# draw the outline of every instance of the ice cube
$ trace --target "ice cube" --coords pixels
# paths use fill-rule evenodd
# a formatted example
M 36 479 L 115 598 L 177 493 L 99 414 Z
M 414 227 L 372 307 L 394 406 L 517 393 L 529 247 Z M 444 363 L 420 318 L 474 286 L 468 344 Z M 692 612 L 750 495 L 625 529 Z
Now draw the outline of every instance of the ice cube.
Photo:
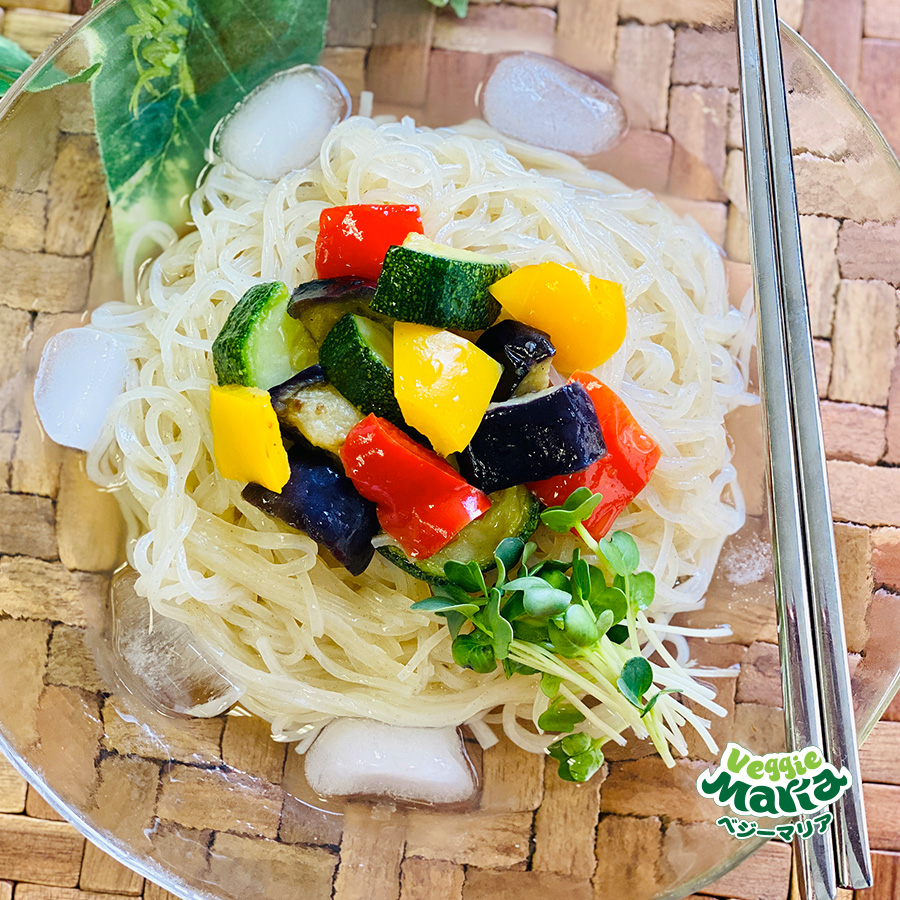
M 216 716 L 232 706 L 242 694 L 241 688 L 225 675 L 185 624 L 151 610 L 148 600 L 137 593 L 135 585 L 139 573 L 127 567 L 113 577 L 110 594 L 113 634 L 114 663 L 116 674 L 126 689 L 150 707 L 167 715 Z
M 330 129 L 349 115 L 350 97 L 344 85 L 328 70 L 317 66 L 302 65 L 275 75 L 249 94 L 222 123 L 216 149 L 225 160 L 252 177 L 273 182 L 293 170 L 303 168 L 317 157 L 324 139 Z
M 617 96 L 596 80 L 551 58 L 532 53 L 517 53 L 500 58 L 480 92 L 480 104 L 483 116 L 490 125 L 508 136 L 536 146 L 587 157 L 609 149 L 623 137 L 627 127 L 626 113 Z
M 50 339 L 44 347 L 34 386 L 35 406 L 43 428 L 50 438 L 61 445 L 88 451 L 97 441 L 111 404 L 124 389 L 127 365 L 127 354 L 123 345 L 113 336 L 89 327 L 82 327 L 62 331 Z
M 431 728 L 394 726 L 371 720 L 341 717 L 325 727 L 306 754 L 305 761 L 306 778 L 311 787 L 323 796 L 383 796 L 401 800 L 435 803 L 453 803 L 467 799 L 474 794 L 476 786 L 472 770 L 464 754 L 460 735 L 454 727 Z

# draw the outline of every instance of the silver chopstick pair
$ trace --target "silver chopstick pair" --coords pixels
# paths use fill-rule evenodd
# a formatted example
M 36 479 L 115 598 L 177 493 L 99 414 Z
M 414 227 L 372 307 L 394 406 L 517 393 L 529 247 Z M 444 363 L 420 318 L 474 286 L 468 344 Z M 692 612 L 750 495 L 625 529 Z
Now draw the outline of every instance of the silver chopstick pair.
M 788 751 L 816 745 L 836 768 L 847 767 L 854 784 L 835 804 L 833 830 L 794 843 L 801 897 L 819 900 L 836 897 L 837 887 L 860 888 L 871 886 L 871 870 L 838 576 L 801 247 L 776 0 L 735 0 L 741 67 L 741 86 L 752 257 L 754 266 L 759 330 L 760 383 L 768 442 L 768 476 L 786 732 Z

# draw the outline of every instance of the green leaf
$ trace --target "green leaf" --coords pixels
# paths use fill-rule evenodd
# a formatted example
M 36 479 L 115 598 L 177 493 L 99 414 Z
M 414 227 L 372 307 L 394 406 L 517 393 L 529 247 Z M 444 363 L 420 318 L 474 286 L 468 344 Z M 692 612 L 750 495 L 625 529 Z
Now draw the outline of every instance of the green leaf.
M 529 540 L 525 545 L 520 561 L 522 568 L 526 566 L 528 561 L 537 549 L 537 544 Z
M 535 644 L 541 644 L 549 640 L 547 620 L 528 617 L 516 619 L 513 623 L 513 631 L 516 639 Z
M 455 640 L 464 624 L 469 621 L 467 617 L 461 613 L 455 610 L 449 610 L 438 614 L 446 618 L 448 630 L 451 636 L 451 638 Z
M 478 576 L 472 571 L 471 564 L 464 564 L 454 560 L 448 560 L 444 566 L 444 574 L 450 583 L 469 593 L 485 592 L 484 587 L 484 580 L 477 563 L 475 567 L 478 571 Z
M 504 617 L 511 622 L 525 614 L 524 607 L 524 597 L 522 592 L 515 592 L 503 603 L 501 607 Z
M 552 675 L 548 673 L 542 673 L 540 684 L 541 690 L 546 696 L 552 700 L 558 693 L 561 683 L 561 678 Z
M 595 613 L 599 616 L 603 611 L 608 610 L 613 614 L 613 622 L 621 621 L 627 614 L 627 600 L 625 594 L 618 587 L 608 587 L 604 587 L 592 594 L 589 602 Z
M 640 562 L 640 555 L 636 544 L 632 536 L 622 531 L 615 531 L 610 537 L 610 541 L 619 551 L 622 557 L 625 571 L 618 574 L 631 574 L 635 572 Z
M 473 598 L 464 590 L 460 587 L 454 584 L 439 584 L 432 587 L 432 596 L 437 597 L 448 598 L 452 600 L 456 603 L 472 603 L 481 604 L 484 598 Z
M 571 579 L 573 587 L 573 596 L 576 592 L 579 599 L 586 599 L 590 598 L 592 591 L 591 566 L 583 559 L 579 558 L 573 561 Z
M 634 706 L 640 710 L 644 710 L 643 696 L 653 683 L 652 668 L 645 658 L 640 655 L 627 660 L 616 683 L 621 694 Z
M 598 637 L 603 635 L 610 631 L 614 624 L 614 615 L 612 611 L 608 609 L 604 609 L 599 615 L 596 622 L 596 626 Z
M 323 48 L 328 0 L 154 0 L 130 0 L 108 6 L 104 14 L 87 26 L 86 43 L 97 48 L 92 63 L 103 63 L 91 81 L 98 140 L 110 192 L 116 245 L 121 258 L 132 232 L 149 220 L 161 220 L 178 230 L 190 217 L 184 198 L 193 192 L 214 127 L 238 101 L 273 74 L 303 63 L 316 63 Z M 121 40 L 127 33 L 133 40 Z
M 577 646 L 583 648 L 593 645 L 599 638 L 598 629 L 592 617 L 585 607 L 578 604 L 573 604 L 564 612 L 565 632 L 569 640 Z
M 459 18 L 463 18 L 466 16 L 468 7 L 468 0 L 449 0 L 450 6 Z
M 506 592 L 521 591 L 546 588 L 547 584 L 546 580 L 535 576 L 526 576 L 517 578 L 505 583 L 502 589 Z
M 577 725 L 585 720 L 585 716 L 573 706 L 558 696 L 540 716 L 537 723 L 541 730 L 547 732 L 568 733 Z
M 494 655 L 492 638 L 480 631 L 476 631 L 463 635 L 458 635 L 452 645 L 452 653 L 454 661 L 462 667 L 471 669 L 480 674 L 486 674 L 492 672 L 496 667 L 496 660 Z
M 494 557 L 497 564 L 498 574 L 497 584 L 499 587 L 506 578 L 506 574 L 511 571 L 521 559 L 526 545 L 519 537 L 507 537 L 502 540 L 494 552 Z
M 582 649 L 572 642 L 563 629 L 558 626 L 555 621 L 551 620 L 548 624 L 548 634 L 550 642 L 556 652 L 565 658 L 574 658 L 582 656 Z
M 559 762 L 559 775 L 563 780 L 575 782 L 585 782 L 603 766 L 604 758 L 601 748 L 601 741 L 592 739 L 587 734 L 579 732 L 565 737 L 551 745 L 548 749 L 548 753 L 551 757 Z
M 655 594 L 655 577 L 650 571 L 645 571 L 634 574 L 631 578 L 631 586 L 630 598 L 632 602 L 637 609 L 642 610 L 649 608 L 653 601 Z
M 470 603 L 456 603 L 446 598 L 434 596 L 412 604 L 411 609 L 421 611 L 437 613 L 452 611 L 456 611 L 466 616 L 470 616 L 478 612 L 480 606 Z
M 571 595 L 566 592 L 544 584 L 543 587 L 530 588 L 524 592 L 524 608 L 529 615 L 538 618 L 550 617 L 560 614 L 568 608 L 571 602 Z
M 562 506 L 552 507 L 541 513 L 541 521 L 552 530 L 559 533 L 565 533 L 578 524 L 589 518 L 597 507 L 602 501 L 602 494 L 594 494 L 587 487 L 582 487 L 573 492 Z
M 619 624 L 616 624 L 607 631 L 606 635 L 610 641 L 616 644 L 621 645 L 627 641 L 629 637 L 629 632 L 627 626 Z
M 486 618 L 494 639 L 494 654 L 497 659 L 503 660 L 508 656 L 510 644 L 513 638 L 513 629 L 511 625 L 502 615 L 500 611 L 500 604 L 501 592 L 495 588 L 491 592 L 491 597 L 486 608 Z
M 674 689 L 666 688 L 661 690 L 650 699 L 641 713 L 641 718 L 647 715 L 653 708 L 660 697 L 666 694 L 678 692 Z
M 520 674 L 528 676 L 536 674 L 537 670 L 521 663 L 515 662 L 507 657 L 501 661 L 501 663 L 507 678 L 511 677 L 515 674 Z
M 602 554 L 610 566 L 616 574 L 623 577 L 628 574 L 625 561 L 619 548 L 608 539 L 604 539 L 599 542 L 599 546 Z

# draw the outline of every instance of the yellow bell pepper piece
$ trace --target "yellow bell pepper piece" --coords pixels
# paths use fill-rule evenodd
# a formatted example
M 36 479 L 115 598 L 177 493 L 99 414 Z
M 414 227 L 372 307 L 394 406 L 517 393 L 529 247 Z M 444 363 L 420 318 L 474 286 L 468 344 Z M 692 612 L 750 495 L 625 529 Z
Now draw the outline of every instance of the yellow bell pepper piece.
M 465 449 L 481 422 L 503 370 L 501 365 L 465 338 L 444 330 L 416 324 L 397 322 L 394 328 L 394 385 L 395 395 L 405 420 L 429 439 L 438 453 L 444 456 Z
M 495 283 L 490 289 L 492 294 L 513 318 L 548 333 L 558 352 L 553 363 L 559 371 L 568 374 L 578 369 L 590 370 L 608 360 L 623 343 L 627 325 L 627 314 L 622 286 L 553 262 L 546 263 L 523 267 Z
M 280 494 L 290 477 L 290 468 L 277 417 L 268 392 L 257 388 L 238 385 L 210 386 L 210 411 L 216 467 L 222 476 L 245 482 L 254 482 Z

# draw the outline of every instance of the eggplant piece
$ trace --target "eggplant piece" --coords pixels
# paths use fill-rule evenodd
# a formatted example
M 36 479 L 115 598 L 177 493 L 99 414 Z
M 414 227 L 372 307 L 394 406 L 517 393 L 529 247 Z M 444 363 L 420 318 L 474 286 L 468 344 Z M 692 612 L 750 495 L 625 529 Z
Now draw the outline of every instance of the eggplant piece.
M 286 381 L 269 389 L 271 400 L 276 413 L 279 414 L 284 410 L 286 402 L 299 390 L 315 384 L 325 383 L 327 379 L 324 368 L 317 363 L 301 371 Z
M 338 320 L 348 313 L 370 315 L 369 306 L 375 292 L 376 282 L 352 276 L 312 281 L 298 286 L 292 293 L 287 309 L 289 315 L 301 321 L 319 345 Z
M 514 486 L 581 471 L 606 455 L 606 448 L 593 402 L 584 387 L 578 381 L 490 406 L 471 442 L 459 457 L 460 473 L 473 485 L 488 493 Z
M 280 495 L 252 482 L 241 492 L 244 499 L 264 512 L 307 534 L 330 551 L 332 555 L 354 575 L 362 574 L 374 555 L 373 538 L 380 530 L 374 503 L 362 497 L 336 461 L 323 451 L 297 443 L 288 452 L 291 475 Z
M 500 402 L 529 391 L 539 391 L 549 387 L 549 371 L 556 349 L 551 342 L 548 333 L 511 319 L 499 322 L 484 331 L 475 344 L 503 366 L 503 372 L 492 397 L 492 402 Z

